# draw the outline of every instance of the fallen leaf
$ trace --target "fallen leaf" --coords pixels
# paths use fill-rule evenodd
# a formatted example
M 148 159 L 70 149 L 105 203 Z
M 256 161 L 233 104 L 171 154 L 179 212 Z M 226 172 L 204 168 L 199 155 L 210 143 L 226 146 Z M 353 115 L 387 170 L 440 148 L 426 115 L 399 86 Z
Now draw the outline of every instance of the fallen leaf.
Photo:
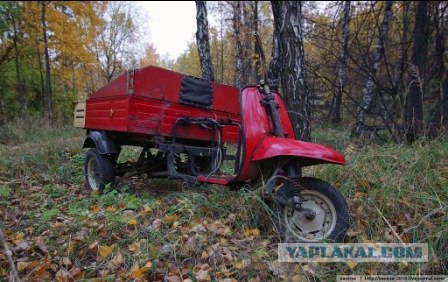
M 211 281 L 211 279 L 208 273 L 208 270 L 203 270 L 199 271 L 196 275 L 196 280 L 199 282 L 207 282 Z
M 142 278 L 142 277 L 149 269 L 145 267 L 140 268 L 137 262 L 132 266 L 131 270 L 131 274 L 134 279 L 138 279 Z
M 65 257 L 64 258 L 63 257 L 61 261 L 62 265 L 63 265 L 67 267 L 69 267 L 72 263 L 69 258 Z
M 110 246 L 105 245 L 103 246 L 99 246 L 99 253 L 102 258 L 105 258 L 109 256 L 112 252 L 112 247 Z
M 221 280 L 218 281 L 221 282 L 237 282 L 239 281 L 234 278 L 225 278 Z
M 140 243 L 135 243 L 131 244 L 128 248 L 129 250 L 130 251 L 134 253 L 138 252 L 140 249 Z
M 143 206 L 143 211 L 142 209 L 139 213 L 139 215 L 143 216 L 147 215 L 147 214 L 152 212 L 152 209 L 151 208 L 147 206 Z
M 62 269 L 59 269 L 55 276 L 56 280 L 57 281 L 59 282 L 68 281 L 69 277 L 70 277 L 70 273 L 64 268 L 60 268 Z
M 413 217 L 408 213 L 400 213 L 400 214 L 394 217 L 392 221 L 397 225 L 400 226 L 410 226 L 415 225 L 415 221 Z
M 154 230 L 159 231 L 161 227 L 161 221 L 162 223 L 161 219 L 155 219 L 152 224 L 152 225 L 154 229 Z
M 229 227 L 221 222 L 222 221 L 218 220 L 210 224 L 206 225 L 208 230 L 214 234 L 223 235 L 229 235 L 231 232 Z
M 67 248 L 67 250 L 68 254 L 72 253 L 74 250 L 75 242 L 73 241 L 69 241 Z
M 233 258 L 231 254 L 229 253 L 225 253 L 224 252 L 223 257 L 225 264 L 230 264 L 233 260 Z
M 149 261 L 142 267 L 142 270 L 143 268 L 145 273 L 151 269 L 153 264 L 151 263 L 153 262 Z
M 163 219 L 163 223 L 167 224 L 171 224 L 172 223 L 178 219 L 178 216 L 175 214 L 171 215 L 164 216 L 166 217 Z
M 90 210 L 91 212 L 96 213 L 97 213 L 101 210 L 99 206 L 97 205 L 96 205 L 90 208 Z
M 304 272 L 310 274 L 314 276 L 316 274 L 313 268 L 309 267 L 311 266 L 307 264 L 303 266 L 302 269 Z
M 183 281 L 180 277 L 175 275 L 170 275 L 172 276 L 168 276 L 166 279 L 167 282 L 179 282 Z
M 254 239 L 260 235 L 260 233 L 259 229 L 255 228 L 256 229 L 246 229 L 243 231 L 243 235 L 249 240 L 253 240 Z
M 106 209 L 106 211 L 111 212 L 116 212 L 117 210 L 117 208 L 113 206 L 108 206 Z
M 48 269 L 52 268 L 52 265 L 48 259 L 43 263 L 39 264 L 34 270 L 34 278 L 38 278 L 41 280 L 49 280 L 50 277 L 49 276 Z
M 357 262 L 349 261 L 348 260 L 347 264 L 352 270 L 358 263 Z
M 246 268 L 248 266 L 248 262 L 245 260 L 243 260 L 235 264 L 235 268 L 239 270 Z
M 125 262 L 124 261 L 123 257 L 121 253 L 118 253 L 118 254 L 114 256 L 112 260 L 109 261 L 107 265 L 109 269 L 109 270 L 114 271 L 121 265 Z
M 203 251 L 201 255 L 201 259 L 204 260 L 208 259 L 209 257 L 209 256 L 208 252 L 204 251 Z
M 45 254 L 49 253 L 48 252 L 48 249 L 45 243 L 44 242 L 43 238 L 40 236 L 36 238 L 36 244 L 41 252 Z
M 20 244 L 23 241 L 24 237 L 24 233 L 20 232 L 18 232 L 14 234 L 13 243 L 16 245 Z
M 75 266 L 73 268 L 69 270 L 69 272 L 71 276 L 72 277 L 76 280 L 77 280 L 83 277 L 84 275 L 84 271 L 82 271 L 79 267 Z
M 129 219 L 127 223 L 128 225 L 133 226 L 137 225 L 137 223 L 138 223 L 136 219 L 132 217 L 132 218 Z
M 99 243 L 100 242 L 96 241 L 94 242 L 89 245 L 89 249 L 91 249 L 91 250 L 97 247 Z
M 29 262 L 23 262 L 21 261 L 17 263 L 17 267 L 16 267 L 19 272 L 22 272 L 27 269 L 29 264 L 31 263 Z
M 202 224 L 201 223 L 197 224 L 189 231 L 197 233 L 203 232 L 207 231 L 206 230 Z
M 103 229 L 104 230 L 101 230 L 98 234 L 101 238 L 105 239 L 106 238 L 109 236 L 109 232 Z

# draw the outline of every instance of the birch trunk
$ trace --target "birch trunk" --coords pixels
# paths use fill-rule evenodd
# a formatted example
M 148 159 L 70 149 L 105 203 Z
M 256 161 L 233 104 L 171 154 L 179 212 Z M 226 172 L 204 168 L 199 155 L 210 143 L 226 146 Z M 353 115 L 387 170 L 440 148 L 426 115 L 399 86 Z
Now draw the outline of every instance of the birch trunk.
M 196 37 L 199 54 L 202 74 L 202 78 L 207 80 L 214 81 L 214 74 L 212 66 L 212 62 L 210 48 L 209 39 L 208 24 L 206 4 L 206 1 L 195 1 L 197 10 L 196 18 L 197 22 L 197 28 Z
M 364 133 L 365 129 L 365 123 L 366 113 L 369 111 L 372 104 L 374 94 L 373 90 L 374 86 L 374 77 L 378 72 L 380 63 L 384 50 L 384 45 L 387 35 L 389 27 L 389 23 L 392 15 L 392 9 L 393 1 L 386 1 L 383 21 L 380 30 L 375 51 L 373 58 L 373 66 L 370 72 L 369 72 L 367 80 L 362 93 L 362 99 L 357 113 L 356 122 L 352 135 L 359 136 Z

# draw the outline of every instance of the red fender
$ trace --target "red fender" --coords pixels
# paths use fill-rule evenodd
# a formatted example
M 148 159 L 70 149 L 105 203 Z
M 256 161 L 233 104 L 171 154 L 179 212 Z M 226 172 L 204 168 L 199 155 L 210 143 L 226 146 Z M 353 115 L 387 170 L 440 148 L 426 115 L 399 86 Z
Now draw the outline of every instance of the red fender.
M 316 165 L 314 164 L 328 163 L 344 165 L 346 161 L 344 156 L 335 150 L 331 148 L 318 144 L 310 143 L 289 138 L 269 137 L 265 137 L 261 143 L 255 151 L 252 158 L 253 162 L 280 156 L 294 156 L 300 159 L 301 166 Z

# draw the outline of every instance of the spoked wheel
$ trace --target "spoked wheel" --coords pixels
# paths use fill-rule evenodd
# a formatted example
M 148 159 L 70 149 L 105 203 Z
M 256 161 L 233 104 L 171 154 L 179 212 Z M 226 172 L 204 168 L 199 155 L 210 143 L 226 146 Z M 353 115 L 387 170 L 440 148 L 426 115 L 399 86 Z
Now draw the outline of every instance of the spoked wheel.
M 276 196 L 289 201 L 295 196 L 300 195 L 302 202 L 301 207 L 308 211 L 313 211 L 310 213 L 295 210 L 291 207 L 274 204 L 274 213 L 276 217 L 276 228 L 282 241 L 287 242 L 310 242 L 333 241 L 342 241 L 346 233 L 349 226 L 349 211 L 347 203 L 339 191 L 329 183 L 313 178 L 305 177 L 287 181 L 276 191 Z
M 86 179 L 88 186 L 92 191 L 96 192 L 96 191 L 100 192 L 104 189 L 105 185 L 109 183 L 113 183 L 115 178 L 113 160 L 107 156 L 100 154 L 96 148 L 93 148 L 88 151 L 86 155 L 85 164 L 85 171 Z

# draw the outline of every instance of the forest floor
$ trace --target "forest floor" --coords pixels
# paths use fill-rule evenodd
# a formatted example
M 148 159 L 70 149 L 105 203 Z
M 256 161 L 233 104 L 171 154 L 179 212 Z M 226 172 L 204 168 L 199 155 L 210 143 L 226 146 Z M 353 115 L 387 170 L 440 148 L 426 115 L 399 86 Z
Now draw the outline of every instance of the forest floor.
M 0 222 L 21 280 L 80 280 L 100 277 L 104 280 L 208 281 L 335 280 L 338 274 L 394 275 L 448 274 L 448 139 L 417 142 L 411 145 L 384 144 L 380 145 L 361 145 L 350 140 L 345 132 L 328 128 L 315 130 L 313 141 L 327 143 L 346 154 L 348 164 L 344 167 L 323 165 L 305 169 L 305 175 L 314 176 L 335 184 L 349 202 L 352 222 L 347 238 L 347 242 L 423 242 L 429 244 L 429 261 L 425 263 L 277 263 L 277 237 L 273 230 L 268 208 L 259 197 L 256 190 L 244 188 L 234 192 L 222 186 L 188 188 L 177 181 L 153 180 L 142 177 L 132 177 L 113 188 L 108 187 L 103 194 L 91 194 L 86 189 L 84 175 L 84 151 L 80 149 L 84 135 L 84 131 L 66 127 L 54 131 L 31 121 L 21 125 L 15 124 L 3 128 L 0 136 Z M 10 269 L 5 252 L 0 248 L 0 281 L 8 277 Z

